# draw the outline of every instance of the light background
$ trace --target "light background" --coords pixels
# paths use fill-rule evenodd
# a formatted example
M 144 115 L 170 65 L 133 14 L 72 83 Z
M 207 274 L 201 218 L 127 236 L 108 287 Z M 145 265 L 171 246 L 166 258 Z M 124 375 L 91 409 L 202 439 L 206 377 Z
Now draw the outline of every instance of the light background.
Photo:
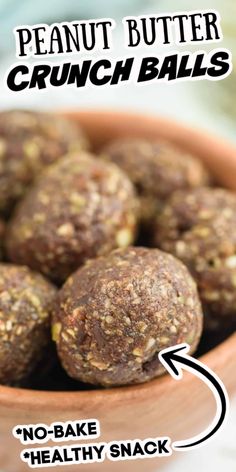
M 119 88 L 93 89 L 63 89 L 46 91 L 42 93 L 32 92 L 25 92 L 14 94 L 4 89 L 3 84 L 3 76 L 10 64 L 15 62 L 14 53 L 15 49 L 14 38 L 12 32 L 13 27 L 23 24 L 31 24 L 43 22 L 50 23 L 57 21 L 67 21 L 92 18 L 111 17 L 120 22 L 122 16 L 129 15 L 155 13 L 182 10 L 215 8 L 221 13 L 224 37 L 223 46 L 231 49 L 235 62 L 236 44 L 236 4 L 235 0 L 130 0 L 59 0 L 41 0 L 37 2 L 33 0 L 0 0 L 0 108 L 19 107 L 36 109 L 81 108 L 97 107 L 135 110 L 168 116 L 208 130 L 236 142 L 236 77 L 234 71 L 226 80 L 219 82 L 210 82 L 204 81 L 191 83 L 147 85 L 141 89 L 132 85 L 123 86 Z M 167 472 L 178 472 L 182 471 L 197 472 L 210 468 L 215 471 L 236 472 L 236 399 L 232 404 L 229 422 L 218 436 L 208 445 L 194 452 L 180 454 L 179 459 L 165 470 Z M 115 49 L 112 53 L 114 57 L 121 56 L 125 52 L 122 46 L 122 29 L 118 27 L 114 39 Z M 146 48 L 144 55 L 148 54 Z
M 78 90 L 73 88 L 49 90 L 42 93 L 36 93 L 22 92 L 18 94 L 3 89 L 3 77 L 8 67 L 14 62 L 15 44 L 12 32 L 13 27 L 22 24 L 31 24 L 43 22 L 67 21 L 84 18 L 114 17 L 120 25 L 122 16 L 131 14 L 164 12 L 188 9 L 206 8 L 215 8 L 220 12 L 222 19 L 222 25 L 225 35 L 223 46 L 236 50 L 236 4 L 235 0 L 121 0 L 102 0 L 98 1 L 90 0 L 83 1 L 79 0 L 41 0 L 37 2 L 33 0 L 0 0 L 0 91 L 1 95 L 0 108 L 17 107 L 38 108 L 89 107 L 124 108 L 162 114 L 205 128 L 236 141 L 236 127 L 235 123 L 236 107 L 236 87 L 235 74 L 221 82 L 212 82 L 204 81 L 189 83 L 147 85 L 141 88 L 128 84 L 119 88 L 91 89 L 82 89 Z M 123 49 L 122 27 L 116 30 L 114 43 L 115 45 L 114 56 L 119 56 L 128 52 Z M 200 45 L 201 50 L 208 47 L 204 45 Z M 145 49 L 144 54 L 150 51 Z

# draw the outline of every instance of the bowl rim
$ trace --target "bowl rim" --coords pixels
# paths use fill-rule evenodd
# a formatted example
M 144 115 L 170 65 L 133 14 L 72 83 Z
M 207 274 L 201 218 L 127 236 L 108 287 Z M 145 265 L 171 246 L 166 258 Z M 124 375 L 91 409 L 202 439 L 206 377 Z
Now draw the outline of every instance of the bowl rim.
M 72 404 L 74 409 L 75 408 L 94 400 L 99 403 L 106 401 L 116 403 L 123 403 L 131 399 L 132 401 L 137 398 L 141 400 L 150 396 L 150 391 L 152 396 L 156 395 L 158 391 L 167 391 L 167 388 L 173 379 L 168 375 L 164 375 L 147 382 L 135 385 L 116 387 L 104 389 L 100 388 L 92 390 L 74 391 L 54 391 L 34 390 L 22 388 L 17 388 L 0 385 L 0 406 L 10 407 L 14 404 L 21 408 L 36 408 L 46 404 L 50 410 L 58 409 L 58 405 L 63 405 L 63 410 L 71 409 Z M 218 345 L 199 358 L 200 361 L 211 368 L 217 368 L 217 364 L 216 359 L 221 359 L 226 352 L 236 352 L 236 333 Z
M 145 383 L 134 385 L 109 388 L 100 388 L 92 390 L 74 391 L 56 391 L 36 390 L 0 385 L 0 406 L 10 407 L 13 405 L 23 409 L 24 407 L 33 408 L 47 404 L 50 409 L 57 409 L 58 404 L 63 405 L 64 409 L 83 405 L 83 402 L 91 401 L 95 399 L 99 402 L 102 401 L 113 400 L 117 402 L 122 402 L 130 398 L 145 398 L 152 390 L 152 396 L 159 390 L 165 389 L 170 382 L 171 377 L 167 375 L 163 375 Z M 165 125 L 170 129 L 174 127 L 178 135 L 181 133 L 183 137 L 186 133 L 191 135 L 191 137 L 197 139 L 201 138 L 206 142 L 214 140 L 221 149 L 226 146 L 228 151 L 236 153 L 236 149 L 234 145 L 203 130 L 195 129 L 180 123 L 175 120 L 156 115 L 149 115 L 144 113 L 123 111 L 117 110 L 117 111 L 93 109 L 79 110 L 66 109 L 57 111 L 56 113 L 79 121 L 80 117 L 86 121 L 90 118 L 100 117 L 112 119 L 117 119 L 126 118 L 149 121 L 152 126 L 160 124 Z M 236 333 L 230 336 L 224 341 L 198 359 L 210 367 L 217 366 L 216 359 L 219 359 L 223 352 L 236 352 Z

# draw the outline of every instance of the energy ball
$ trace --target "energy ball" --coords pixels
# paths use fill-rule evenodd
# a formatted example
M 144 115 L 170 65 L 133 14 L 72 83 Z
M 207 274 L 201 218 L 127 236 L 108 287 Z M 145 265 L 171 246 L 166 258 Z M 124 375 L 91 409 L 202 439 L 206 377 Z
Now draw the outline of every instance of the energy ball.
M 8 254 L 11 261 L 20 264 L 24 264 L 46 275 L 56 282 L 61 283 L 73 272 L 88 259 L 108 253 L 115 247 L 124 247 L 130 245 L 134 240 L 136 229 L 136 215 L 138 208 L 134 188 L 126 175 L 115 165 L 101 161 L 85 153 L 80 153 L 62 159 L 45 172 L 34 188 L 32 188 L 21 203 L 9 227 L 7 240 Z
M 12 384 L 18 382 L 29 374 L 33 369 L 40 358 L 46 345 L 47 345 L 50 339 L 50 323 L 49 316 L 52 303 L 56 293 L 56 289 L 45 279 L 39 274 L 32 272 L 26 267 L 22 267 L 0 263 L 0 383 L 5 384 Z
M 150 249 L 138 247 L 131 247 L 116 250 L 106 256 L 90 261 L 70 277 L 58 294 L 53 311 L 52 336 L 57 345 L 58 354 L 64 368 L 70 376 L 78 380 L 96 385 L 111 386 L 140 383 L 161 375 L 164 370 L 158 358 L 158 354 L 161 350 L 177 343 L 188 342 L 191 347 L 191 352 L 195 352 L 202 330 L 202 313 L 195 283 L 184 265 L 172 256 L 157 249 Z
M 223 189 L 213 188 L 202 188 L 189 191 L 180 191 L 175 193 L 166 204 L 161 214 L 157 217 L 154 234 L 154 245 L 173 254 L 184 262 L 197 280 L 200 296 L 207 313 L 215 319 L 219 319 L 222 325 L 236 319 L 236 234 L 235 230 L 236 224 L 236 194 Z
M 208 174 L 201 162 L 194 157 L 178 149 L 167 143 L 156 141 L 150 141 L 143 139 L 132 139 L 124 138 L 111 142 L 102 152 L 102 157 L 113 162 L 122 168 L 127 174 L 136 187 L 141 203 L 141 215 L 143 222 L 149 223 L 159 210 L 163 203 L 175 190 L 183 188 L 193 188 L 207 184 L 209 180 Z
M 24 194 L 26 189 L 42 169 L 70 151 L 83 149 L 87 147 L 87 142 L 81 130 L 68 120 L 52 114 L 19 110 L 14 110 L 10 111 L 5 111 L 0 113 L 0 214 L 8 214 L 11 210 L 17 200 Z

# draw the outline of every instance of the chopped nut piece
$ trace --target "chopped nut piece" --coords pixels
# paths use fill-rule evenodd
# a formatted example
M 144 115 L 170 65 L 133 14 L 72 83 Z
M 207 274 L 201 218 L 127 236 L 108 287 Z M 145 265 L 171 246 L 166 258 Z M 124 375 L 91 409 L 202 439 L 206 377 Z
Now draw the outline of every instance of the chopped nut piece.
M 134 348 L 132 352 L 134 356 L 143 357 L 143 350 L 139 348 Z
M 148 350 L 153 348 L 156 342 L 154 338 L 150 338 L 147 343 L 145 349 Z
M 225 262 L 226 267 L 230 268 L 231 269 L 235 269 L 236 267 L 236 255 L 234 255 L 229 257 L 228 257 Z
M 60 236 L 67 236 L 69 237 L 74 235 L 75 231 L 75 230 L 74 226 L 70 223 L 69 222 L 61 225 L 57 230 L 57 234 Z
M 126 228 L 123 228 L 117 233 L 116 238 L 117 247 L 121 247 L 120 248 L 129 246 L 132 243 L 133 239 L 133 235 L 130 229 Z
M 52 339 L 54 342 L 58 342 L 62 326 L 61 323 L 54 323 L 52 326 Z
M 108 368 L 109 364 L 101 362 L 101 361 L 92 360 L 90 361 L 91 365 L 100 370 L 106 370 Z

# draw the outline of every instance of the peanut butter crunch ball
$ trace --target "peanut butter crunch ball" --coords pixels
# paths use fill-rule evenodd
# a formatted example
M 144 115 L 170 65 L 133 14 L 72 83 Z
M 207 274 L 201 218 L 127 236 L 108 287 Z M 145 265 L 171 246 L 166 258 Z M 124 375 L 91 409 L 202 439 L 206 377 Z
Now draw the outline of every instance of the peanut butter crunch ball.
M 0 263 L 0 383 L 5 384 L 11 384 L 19 381 L 30 373 L 37 363 L 50 339 L 50 323 L 49 316 L 52 303 L 56 293 L 56 289 L 39 274 L 32 272 L 28 268 Z
M 56 299 L 53 314 L 52 336 L 57 345 L 58 353 L 64 368 L 71 377 L 90 384 L 110 386 L 141 383 L 163 373 L 163 368 L 158 359 L 159 350 L 178 343 L 187 342 L 191 345 L 191 352 L 195 352 L 202 330 L 202 313 L 195 283 L 184 265 L 172 256 L 156 249 L 138 248 L 130 248 L 115 250 L 107 256 L 90 261 L 71 276 L 60 291 Z
M 154 234 L 154 245 L 175 255 L 187 265 L 197 281 L 201 299 L 208 314 L 220 319 L 222 323 L 235 319 L 236 307 L 236 195 L 227 190 L 214 188 L 204 188 L 191 191 L 184 191 L 176 192 L 166 204 L 161 214 L 157 217 Z
M 0 113 L 0 214 L 8 214 L 17 200 L 21 198 L 27 188 L 42 169 L 46 166 L 54 162 L 68 152 L 87 148 L 87 141 L 84 135 L 80 129 L 68 120 L 52 114 L 19 110 L 5 111 Z
M 134 188 L 126 175 L 115 165 L 101 161 L 87 154 L 82 153 L 66 157 L 46 171 L 36 185 L 20 204 L 10 225 L 7 239 L 8 253 L 11 261 L 20 264 L 24 264 L 44 274 L 59 283 L 63 281 L 87 259 L 108 253 L 115 247 L 124 247 L 130 245 L 134 240 L 136 228 L 137 203 Z
M 115 163 L 125 171 L 136 187 L 141 201 L 141 214 L 143 222 L 149 222 L 159 210 L 163 203 L 170 195 L 173 191 L 184 188 L 193 188 L 207 184 L 209 179 L 207 172 L 199 160 L 192 156 L 175 148 L 171 144 L 145 140 L 145 139 L 124 138 L 112 142 L 105 147 L 102 152 L 102 157 Z

